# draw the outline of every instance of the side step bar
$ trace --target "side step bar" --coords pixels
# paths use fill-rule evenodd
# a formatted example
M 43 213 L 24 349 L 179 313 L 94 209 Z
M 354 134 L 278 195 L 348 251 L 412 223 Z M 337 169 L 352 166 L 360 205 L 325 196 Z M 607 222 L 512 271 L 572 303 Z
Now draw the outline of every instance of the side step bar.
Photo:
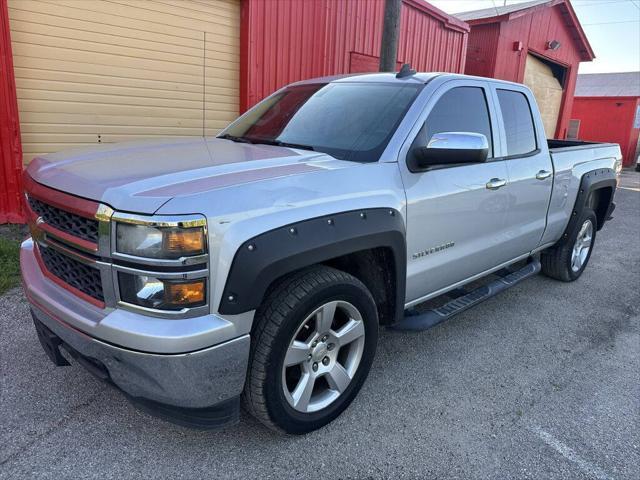
M 405 310 L 405 318 L 388 328 L 393 330 L 408 331 L 423 331 L 443 322 L 483 301 L 488 299 L 530 277 L 539 273 L 541 269 L 541 264 L 538 258 L 533 258 L 529 263 L 519 270 L 512 272 L 504 269 L 493 274 L 502 277 L 454 299 L 440 307 L 422 312 L 411 309 Z

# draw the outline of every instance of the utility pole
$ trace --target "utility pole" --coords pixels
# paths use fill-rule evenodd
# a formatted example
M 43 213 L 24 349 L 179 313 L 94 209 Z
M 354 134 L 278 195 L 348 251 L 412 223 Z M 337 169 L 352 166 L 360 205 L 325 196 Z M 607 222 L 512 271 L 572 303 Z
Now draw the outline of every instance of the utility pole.
M 379 70 L 382 72 L 392 72 L 396 70 L 396 65 L 398 45 L 400 25 L 400 16 L 402 0 L 385 0 L 384 20 L 381 44 L 380 49 L 380 57 Z

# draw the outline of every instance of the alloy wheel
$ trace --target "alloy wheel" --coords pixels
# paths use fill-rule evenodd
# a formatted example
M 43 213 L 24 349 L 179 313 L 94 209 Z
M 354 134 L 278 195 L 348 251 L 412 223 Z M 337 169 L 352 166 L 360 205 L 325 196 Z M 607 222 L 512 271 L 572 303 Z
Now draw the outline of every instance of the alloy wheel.
M 299 412 L 307 413 L 319 411 L 334 402 L 347 388 L 355 376 L 363 354 L 365 342 L 365 328 L 362 316 L 358 309 L 348 302 L 339 300 L 325 303 L 307 316 L 293 336 L 288 347 L 282 367 L 282 387 L 289 405 Z
M 571 260 L 571 267 L 572 271 L 577 272 L 582 268 L 585 263 L 592 245 L 593 235 L 593 225 L 590 219 L 587 219 L 583 224 L 579 231 L 572 251 Z

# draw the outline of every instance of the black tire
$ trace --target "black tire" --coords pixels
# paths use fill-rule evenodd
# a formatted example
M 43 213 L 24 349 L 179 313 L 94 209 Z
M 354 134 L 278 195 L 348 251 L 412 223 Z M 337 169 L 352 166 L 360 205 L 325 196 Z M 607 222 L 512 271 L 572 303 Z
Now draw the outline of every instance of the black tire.
M 342 271 L 324 266 L 314 266 L 286 277 L 270 290 L 265 300 L 256 313 L 251 341 L 251 348 L 246 385 L 243 394 L 243 403 L 247 410 L 262 423 L 274 430 L 291 434 L 304 434 L 320 428 L 337 418 L 350 404 L 362 386 L 368 374 L 375 354 L 378 331 L 378 321 L 376 304 L 369 290 L 355 277 Z M 284 359 L 289 343 L 303 322 L 313 311 L 326 303 L 335 300 L 348 302 L 358 309 L 362 317 L 365 332 L 364 347 L 359 365 L 348 386 L 335 401 L 319 411 L 308 413 L 298 412 L 288 402 L 283 391 L 282 371 Z
M 585 208 L 580 214 L 576 223 L 576 227 L 569 237 L 563 239 L 558 244 L 542 252 L 541 257 L 542 272 L 549 277 L 566 282 L 570 282 L 575 280 L 580 277 L 587 265 L 591 256 L 596 239 L 597 223 L 597 218 L 593 210 Z M 586 257 L 580 268 L 576 272 L 572 267 L 572 252 L 581 227 L 586 221 L 590 221 L 592 225 L 592 235 L 591 244 Z
M 638 172 L 640 172 L 640 163 L 637 163 L 635 167 L 635 171 Z

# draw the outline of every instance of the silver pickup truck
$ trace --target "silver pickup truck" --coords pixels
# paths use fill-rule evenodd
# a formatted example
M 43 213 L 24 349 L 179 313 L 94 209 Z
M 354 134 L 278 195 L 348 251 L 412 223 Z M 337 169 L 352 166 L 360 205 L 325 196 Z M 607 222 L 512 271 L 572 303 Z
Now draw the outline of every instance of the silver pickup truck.
M 532 92 L 520 84 L 453 74 L 417 73 L 405 68 L 397 74 L 371 74 L 315 79 L 289 85 L 260 102 L 214 138 L 168 139 L 102 146 L 34 158 L 24 174 L 32 237 L 23 243 L 21 253 L 22 274 L 38 336 L 47 354 L 59 366 L 75 361 L 119 389 L 137 405 L 150 412 L 182 424 L 203 427 L 221 426 L 238 418 L 241 401 L 264 424 L 279 431 L 300 434 L 325 426 L 347 408 L 362 386 L 373 361 L 380 325 L 402 330 L 422 331 L 540 271 L 557 280 L 574 281 L 584 272 L 597 234 L 611 215 L 621 157 L 618 145 L 547 141 Z M 426 308 L 423 302 L 438 297 L 440 306 Z

